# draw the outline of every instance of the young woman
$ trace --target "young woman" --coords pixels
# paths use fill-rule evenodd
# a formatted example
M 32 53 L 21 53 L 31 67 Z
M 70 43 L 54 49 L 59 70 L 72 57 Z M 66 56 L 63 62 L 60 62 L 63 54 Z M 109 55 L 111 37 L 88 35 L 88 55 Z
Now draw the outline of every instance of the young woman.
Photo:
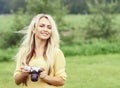
M 14 76 L 15 82 L 17 85 L 22 84 L 23 88 L 63 88 L 66 78 L 65 65 L 65 60 L 63 52 L 60 50 L 59 45 L 59 36 L 57 28 L 55 22 L 51 16 L 47 14 L 37 14 L 32 20 L 28 28 L 22 44 L 15 58 L 16 58 L 16 69 L 14 73 Z M 38 81 L 34 82 L 31 80 L 31 74 L 30 70 L 25 69 L 26 66 L 29 67 L 35 66 L 41 68 L 42 68 L 42 72 L 39 73 Z

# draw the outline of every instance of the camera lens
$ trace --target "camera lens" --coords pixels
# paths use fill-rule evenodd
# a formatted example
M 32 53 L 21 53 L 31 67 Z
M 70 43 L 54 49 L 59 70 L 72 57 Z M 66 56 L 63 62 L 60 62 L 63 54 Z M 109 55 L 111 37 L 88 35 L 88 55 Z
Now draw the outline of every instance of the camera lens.
M 38 73 L 36 72 L 32 72 L 31 75 L 31 81 L 36 82 L 34 81 L 38 81 Z

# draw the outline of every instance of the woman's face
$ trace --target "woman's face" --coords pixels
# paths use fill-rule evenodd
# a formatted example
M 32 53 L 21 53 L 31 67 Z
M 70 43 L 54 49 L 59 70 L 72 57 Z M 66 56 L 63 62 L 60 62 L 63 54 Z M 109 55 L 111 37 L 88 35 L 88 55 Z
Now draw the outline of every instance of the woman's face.
M 52 32 L 52 28 L 51 24 L 47 18 L 43 17 L 39 20 L 35 33 L 35 34 L 37 38 L 42 40 L 46 40 L 50 38 Z

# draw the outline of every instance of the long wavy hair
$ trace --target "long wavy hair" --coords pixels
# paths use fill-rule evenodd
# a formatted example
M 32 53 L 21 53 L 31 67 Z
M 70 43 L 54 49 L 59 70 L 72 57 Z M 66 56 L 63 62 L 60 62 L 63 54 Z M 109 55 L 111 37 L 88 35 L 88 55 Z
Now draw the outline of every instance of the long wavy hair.
M 22 66 L 22 62 L 26 62 L 24 63 L 29 64 L 29 60 L 30 62 L 32 55 L 33 57 L 35 45 L 35 34 L 33 32 L 34 28 L 35 30 L 37 26 L 40 19 L 43 17 L 47 18 L 50 22 L 52 27 L 52 33 L 50 37 L 47 41 L 45 55 L 48 61 L 50 67 L 53 61 L 54 53 L 55 48 L 59 48 L 59 42 L 60 38 L 59 40 L 59 35 L 56 24 L 54 20 L 50 15 L 46 14 L 39 14 L 35 16 L 32 20 L 30 24 L 27 28 L 25 35 L 23 39 L 23 41 L 15 58 L 18 59 L 19 59 L 19 60 Z

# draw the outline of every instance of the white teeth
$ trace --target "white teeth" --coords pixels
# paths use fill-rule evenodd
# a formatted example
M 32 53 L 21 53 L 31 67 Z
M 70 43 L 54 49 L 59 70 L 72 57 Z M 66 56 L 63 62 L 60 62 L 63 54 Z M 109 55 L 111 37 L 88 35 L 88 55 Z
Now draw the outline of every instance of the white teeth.
M 48 33 L 40 33 L 43 34 L 48 35 Z
M 46 34 L 41 34 L 44 35 L 48 35 Z
M 44 34 L 44 33 L 41 35 L 47 35 L 49 34 Z

